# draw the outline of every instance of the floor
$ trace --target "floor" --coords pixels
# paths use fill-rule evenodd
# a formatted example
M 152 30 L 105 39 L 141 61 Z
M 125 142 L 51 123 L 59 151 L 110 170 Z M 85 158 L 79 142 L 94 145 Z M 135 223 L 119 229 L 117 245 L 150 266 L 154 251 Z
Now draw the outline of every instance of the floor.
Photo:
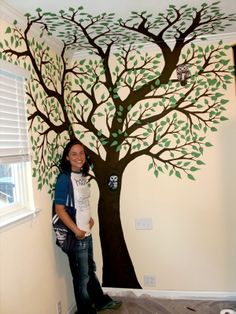
M 116 299 L 122 301 L 122 305 L 119 309 L 115 310 L 108 310 L 98 312 L 101 314 L 196 314 L 220 314 L 222 309 L 230 309 L 236 311 L 236 301 L 212 300 L 198 300 L 168 299 L 154 298 L 144 294 L 140 296 L 136 296 L 133 292 L 129 292 L 124 295 L 113 297 Z

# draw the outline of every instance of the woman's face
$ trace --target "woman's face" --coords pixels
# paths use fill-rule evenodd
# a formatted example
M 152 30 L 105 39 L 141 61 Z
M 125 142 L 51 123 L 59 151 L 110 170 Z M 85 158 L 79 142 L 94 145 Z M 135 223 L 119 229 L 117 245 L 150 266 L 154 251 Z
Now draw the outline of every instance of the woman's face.
M 71 166 L 71 170 L 75 172 L 79 172 L 82 167 L 84 164 L 86 160 L 86 158 L 83 146 L 79 144 L 76 144 L 72 146 L 69 152 L 67 157 L 66 157 L 69 162 L 70 162 Z

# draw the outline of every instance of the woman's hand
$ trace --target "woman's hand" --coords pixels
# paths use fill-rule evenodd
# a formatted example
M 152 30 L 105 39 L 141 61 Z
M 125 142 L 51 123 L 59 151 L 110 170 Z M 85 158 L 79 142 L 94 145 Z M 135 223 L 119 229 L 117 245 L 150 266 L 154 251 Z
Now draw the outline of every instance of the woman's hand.
M 79 239 L 80 239 L 80 240 L 85 238 L 86 231 L 81 230 L 78 228 L 76 233 L 75 234 L 76 238 Z
M 91 230 L 94 224 L 94 221 L 92 217 L 91 216 L 89 222 L 90 230 Z

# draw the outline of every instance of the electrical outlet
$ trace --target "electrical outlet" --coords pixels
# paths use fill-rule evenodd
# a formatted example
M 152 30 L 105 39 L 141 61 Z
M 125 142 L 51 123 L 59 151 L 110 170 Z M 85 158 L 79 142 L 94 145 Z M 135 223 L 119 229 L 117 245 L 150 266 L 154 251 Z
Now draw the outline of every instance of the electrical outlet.
M 156 287 L 156 277 L 153 275 L 144 275 L 144 286 L 151 287 Z
M 62 314 L 62 306 L 61 301 L 58 301 L 56 305 L 56 314 Z

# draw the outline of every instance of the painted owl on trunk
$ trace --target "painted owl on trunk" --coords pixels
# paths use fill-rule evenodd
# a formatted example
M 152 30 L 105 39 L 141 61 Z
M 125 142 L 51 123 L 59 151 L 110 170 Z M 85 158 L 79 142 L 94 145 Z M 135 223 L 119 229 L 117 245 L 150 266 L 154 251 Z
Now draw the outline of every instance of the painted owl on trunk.
M 177 78 L 180 82 L 182 86 L 186 85 L 187 81 L 187 78 L 191 77 L 190 76 L 190 72 L 187 64 L 181 64 L 177 66 L 176 70 Z

